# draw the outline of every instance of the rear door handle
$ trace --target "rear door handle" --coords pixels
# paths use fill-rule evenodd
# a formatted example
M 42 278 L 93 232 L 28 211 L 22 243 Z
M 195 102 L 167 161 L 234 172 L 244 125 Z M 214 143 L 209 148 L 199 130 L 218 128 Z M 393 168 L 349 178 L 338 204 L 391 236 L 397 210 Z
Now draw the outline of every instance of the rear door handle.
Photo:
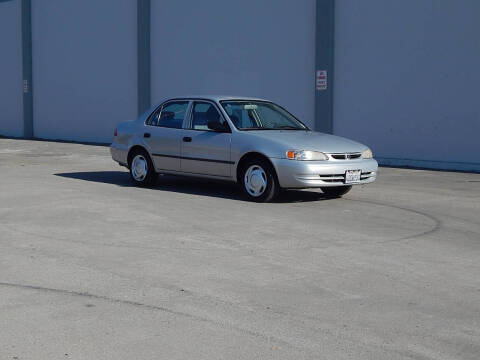
M 186 142 L 191 142 L 192 140 L 192 138 L 190 137 L 183 137 L 183 141 Z
M 150 138 L 151 136 L 151 134 L 149 133 L 144 133 L 144 138 Z

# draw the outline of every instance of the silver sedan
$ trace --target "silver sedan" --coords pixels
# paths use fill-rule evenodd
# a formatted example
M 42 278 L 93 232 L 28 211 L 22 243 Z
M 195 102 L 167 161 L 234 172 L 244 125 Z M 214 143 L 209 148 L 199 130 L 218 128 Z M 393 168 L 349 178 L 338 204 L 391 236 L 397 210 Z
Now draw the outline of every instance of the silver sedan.
M 359 143 L 340 137 L 312 131 L 284 108 L 269 101 L 259 99 L 222 96 L 195 96 L 170 99 L 150 109 L 135 120 L 120 123 L 114 131 L 114 140 L 110 147 L 113 160 L 129 169 L 132 180 L 138 185 L 145 186 L 154 184 L 159 173 L 203 177 L 237 182 L 247 198 L 256 201 L 270 201 L 276 196 L 281 188 L 320 188 L 327 196 L 338 197 L 348 192 L 353 185 L 374 182 L 378 166 L 369 148 Z

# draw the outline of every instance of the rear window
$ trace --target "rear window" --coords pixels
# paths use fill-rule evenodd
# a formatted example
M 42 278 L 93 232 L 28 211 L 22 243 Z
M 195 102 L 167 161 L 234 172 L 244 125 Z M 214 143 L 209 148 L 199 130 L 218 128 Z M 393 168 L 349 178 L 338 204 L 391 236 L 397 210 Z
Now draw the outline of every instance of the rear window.
M 174 102 L 170 102 L 162 106 L 154 112 L 146 122 L 146 125 L 181 129 L 188 105 L 188 101 L 176 101 Z

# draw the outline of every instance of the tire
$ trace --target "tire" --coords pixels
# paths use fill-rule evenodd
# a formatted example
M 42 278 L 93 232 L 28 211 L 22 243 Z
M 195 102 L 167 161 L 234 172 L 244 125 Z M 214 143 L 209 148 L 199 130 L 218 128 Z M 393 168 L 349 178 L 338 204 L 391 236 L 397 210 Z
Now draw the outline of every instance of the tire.
M 328 197 L 333 198 L 337 198 L 342 196 L 349 192 L 352 188 L 351 184 L 350 186 L 344 186 L 326 187 L 322 187 L 321 189 L 324 194 Z
M 144 150 L 135 150 L 131 155 L 129 159 L 129 164 L 130 176 L 133 182 L 138 186 L 146 187 L 151 186 L 155 184 L 159 174 L 155 171 L 153 163 L 148 153 Z
M 270 202 L 277 196 L 280 188 L 278 182 L 275 172 L 271 164 L 266 160 L 259 158 L 247 161 L 242 168 L 240 173 L 241 175 L 238 181 L 244 195 L 248 200 L 256 202 Z

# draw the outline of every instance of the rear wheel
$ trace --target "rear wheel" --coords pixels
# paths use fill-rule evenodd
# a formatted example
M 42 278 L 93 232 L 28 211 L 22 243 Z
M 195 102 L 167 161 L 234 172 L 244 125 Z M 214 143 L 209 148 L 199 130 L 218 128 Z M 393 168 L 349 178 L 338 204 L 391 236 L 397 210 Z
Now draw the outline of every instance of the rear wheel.
M 336 186 L 334 187 L 322 187 L 321 189 L 324 194 L 328 197 L 332 197 L 333 198 L 342 196 L 349 192 L 352 188 L 352 186 Z
M 279 185 L 274 171 L 272 167 L 266 160 L 258 158 L 250 160 L 243 166 L 239 180 L 240 185 L 246 198 L 252 201 L 259 202 L 268 202 L 273 200 L 277 195 L 279 191 Z
M 150 186 L 154 185 L 157 179 L 158 175 L 155 171 L 153 164 L 148 153 L 144 150 L 137 150 L 131 155 L 129 163 L 130 174 L 131 178 L 136 185 L 143 186 Z

